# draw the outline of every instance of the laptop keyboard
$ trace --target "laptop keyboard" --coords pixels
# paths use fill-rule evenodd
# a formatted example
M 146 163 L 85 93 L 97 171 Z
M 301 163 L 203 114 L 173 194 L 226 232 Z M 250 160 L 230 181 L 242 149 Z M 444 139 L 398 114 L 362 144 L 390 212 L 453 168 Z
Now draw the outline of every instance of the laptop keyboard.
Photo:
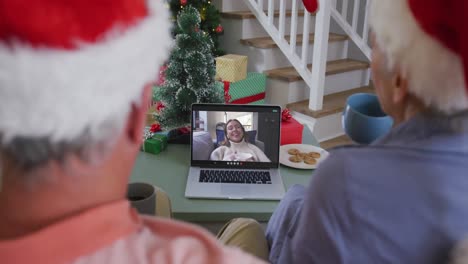
M 227 170 L 201 170 L 200 173 L 199 182 L 212 183 L 234 183 L 257 184 L 271 184 L 271 180 L 269 171 L 261 171 L 255 170 L 251 171 L 237 170 L 233 171 Z

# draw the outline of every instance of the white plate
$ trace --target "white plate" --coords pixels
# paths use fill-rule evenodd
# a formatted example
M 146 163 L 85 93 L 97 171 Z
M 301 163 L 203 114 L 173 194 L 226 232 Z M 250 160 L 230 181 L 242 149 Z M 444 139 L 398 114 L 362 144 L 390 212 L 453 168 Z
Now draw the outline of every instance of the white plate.
M 279 160 L 281 164 L 291 167 L 301 169 L 315 169 L 319 163 L 326 159 L 327 156 L 328 158 L 328 152 L 322 148 L 311 145 L 303 144 L 290 144 L 288 145 L 284 145 L 280 146 L 280 158 Z M 317 159 L 317 163 L 313 165 L 307 164 L 302 161 L 303 162 L 296 163 L 289 161 L 289 157 L 293 155 L 288 154 L 288 150 L 292 149 L 293 148 L 297 149 L 301 152 L 316 152 L 320 153 L 321 157 Z

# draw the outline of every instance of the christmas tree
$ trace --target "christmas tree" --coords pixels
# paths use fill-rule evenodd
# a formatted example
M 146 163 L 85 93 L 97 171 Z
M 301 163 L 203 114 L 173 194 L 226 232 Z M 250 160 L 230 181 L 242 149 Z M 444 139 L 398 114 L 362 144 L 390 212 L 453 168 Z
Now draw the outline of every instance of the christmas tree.
M 220 56 L 226 54 L 223 50 L 219 48 L 219 43 L 218 36 L 224 33 L 222 25 L 220 23 L 220 14 L 218 10 L 212 5 L 210 0 L 169 0 L 170 9 L 173 15 L 174 21 L 180 11 L 189 6 L 196 8 L 200 14 L 201 20 L 200 29 L 206 32 L 210 37 L 213 42 L 212 53 L 215 57 Z M 175 27 L 175 34 L 181 33 L 177 31 L 177 27 Z
M 166 129 L 182 126 L 190 123 L 190 113 L 192 103 L 220 103 L 224 102 L 223 88 L 216 84 L 214 79 L 215 73 L 215 68 L 213 55 L 211 54 L 212 44 L 210 37 L 203 31 L 199 27 L 201 19 L 197 10 L 193 7 L 188 6 L 182 10 L 177 18 L 177 26 L 180 33 L 176 36 L 175 45 L 171 53 L 165 74 L 165 82 L 160 88 L 156 88 L 154 96 L 158 102 L 156 107 L 158 110 L 155 116 L 156 120 Z

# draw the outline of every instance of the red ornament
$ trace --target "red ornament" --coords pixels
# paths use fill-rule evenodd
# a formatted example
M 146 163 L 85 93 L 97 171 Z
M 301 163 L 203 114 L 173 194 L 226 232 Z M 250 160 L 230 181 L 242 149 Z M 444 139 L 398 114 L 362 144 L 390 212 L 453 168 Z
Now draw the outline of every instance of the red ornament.
M 165 106 L 161 101 L 160 102 L 159 100 L 156 104 L 156 110 L 159 112 L 166 107 Z
M 215 30 L 217 34 L 218 33 L 222 33 L 224 29 L 223 29 L 222 25 L 218 25 Z
M 187 0 L 180 0 L 180 4 L 183 6 L 185 6 L 187 4 Z
M 165 72 L 167 69 L 168 68 L 165 64 L 161 66 L 159 70 L 158 81 L 157 79 L 156 84 L 157 86 L 161 86 L 165 84 L 165 76 L 166 78 Z
M 281 115 L 282 121 L 286 121 L 285 122 L 289 121 L 292 117 L 292 115 L 291 115 L 289 110 L 286 108 L 282 111 Z
M 178 129 L 178 132 L 181 134 L 189 134 L 191 130 L 190 129 L 189 127 L 182 127 Z
M 303 0 L 303 3 L 306 9 L 309 13 L 314 13 L 318 11 L 318 1 L 316 0 Z
M 160 124 L 153 124 L 152 126 L 151 124 L 150 132 L 155 133 L 161 131 L 161 127 Z

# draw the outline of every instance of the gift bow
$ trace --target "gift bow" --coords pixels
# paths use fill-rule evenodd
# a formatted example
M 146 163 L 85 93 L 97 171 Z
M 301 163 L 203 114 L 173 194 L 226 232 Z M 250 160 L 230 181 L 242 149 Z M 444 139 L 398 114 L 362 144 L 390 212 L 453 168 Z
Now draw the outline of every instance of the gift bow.
M 281 114 L 282 121 L 286 121 L 285 122 L 289 121 L 292 117 L 292 115 L 291 115 L 289 110 L 287 108 L 283 110 Z

